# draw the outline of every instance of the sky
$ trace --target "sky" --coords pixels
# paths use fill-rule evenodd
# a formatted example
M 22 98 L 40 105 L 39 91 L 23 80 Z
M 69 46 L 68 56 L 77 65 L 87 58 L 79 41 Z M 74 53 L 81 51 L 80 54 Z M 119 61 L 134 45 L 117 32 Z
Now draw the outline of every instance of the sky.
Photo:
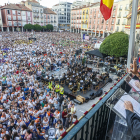
M 58 3 L 60 2 L 58 1 L 62 2 L 60 1 L 65 1 L 73 3 L 75 0 L 40 0 L 40 4 L 49 8 L 52 8 L 52 6 Z M 23 1 L 21 0 L 0 0 L 0 5 L 6 5 L 4 4 L 9 2 L 10 3 L 20 3 L 20 1 Z M 119 0 L 115 0 L 113 1 L 117 1 Z M 24 1 L 26 0 L 23 0 Z M 83 0 L 81 0 L 81 1 L 82 1 Z
M 58 3 L 59 3 L 59 0 L 42 0 L 40 2 L 41 5 L 46 6 L 46 7 L 51 8 L 54 5 Z M 20 1 L 22 1 L 22 0 L 0 0 L 0 5 L 5 5 L 5 3 L 8 3 L 8 1 L 9 1 L 9 3 L 19 3 Z M 71 2 L 71 3 L 76 0 L 67 0 L 67 2 Z M 60 2 L 65 0 L 60 0 Z M 25 0 L 23 0 L 24 2 Z M 65 1 L 66 1 L 66 0 Z

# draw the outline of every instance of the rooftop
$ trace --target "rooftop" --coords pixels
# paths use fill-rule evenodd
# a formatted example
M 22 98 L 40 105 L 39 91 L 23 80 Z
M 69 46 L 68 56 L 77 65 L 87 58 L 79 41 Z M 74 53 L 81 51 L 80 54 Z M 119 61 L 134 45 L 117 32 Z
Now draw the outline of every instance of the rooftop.
M 44 13 L 47 14 L 53 14 L 58 15 L 49 8 L 44 8 Z
M 11 9 L 15 10 L 28 11 L 33 11 L 22 4 L 8 4 L 4 6 L 1 6 L 1 9 Z

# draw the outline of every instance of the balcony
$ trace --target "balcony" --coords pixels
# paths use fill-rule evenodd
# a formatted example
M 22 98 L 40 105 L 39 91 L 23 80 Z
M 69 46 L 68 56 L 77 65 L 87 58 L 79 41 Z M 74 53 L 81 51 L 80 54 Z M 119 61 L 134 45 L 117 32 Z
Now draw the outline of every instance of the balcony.
M 40 13 L 38 12 L 40 11 L 36 10 L 37 13 Z
M 41 22 L 42 23 L 43 23 L 42 19 Z
M 39 16 L 36 16 L 36 18 L 39 18 Z
M 119 8 L 119 11 L 123 10 L 121 9 L 123 8 Z
M 129 8 L 127 7 L 124 8 L 126 9 L 124 10 L 129 11 Z
M 53 21 L 50 22 L 53 23 Z
M 41 21 L 37 20 L 37 24 L 38 23 Z
M 122 25 L 126 25 L 126 23 L 122 23 Z
M 8 16 L 8 20 L 11 20 L 10 16 L 9 18 Z
M 34 15 L 34 19 L 35 18 L 38 16 Z
M 43 17 L 44 16 L 41 16 L 41 20 Z
M 124 15 L 123 18 L 126 18 L 127 16 L 128 15 Z
M 116 23 L 116 25 L 120 25 L 120 23 Z
M 21 26 L 21 23 L 18 23 L 18 26 Z
M 12 26 L 12 23 L 9 23 L 6 25 L 11 26 Z
M 17 23 L 14 23 L 14 26 L 17 26 Z
M 56 21 L 53 22 L 56 23 Z
M 121 15 L 116 16 L 119 18 L 121 18 Z
M 18 18 L 18 21 L 21 21 L 21 18 Z
M 33 10 L 34 14 L 36 11 L 37 10 Z
M 40 11 L 40 13 L 43 13 L 43 11 Z

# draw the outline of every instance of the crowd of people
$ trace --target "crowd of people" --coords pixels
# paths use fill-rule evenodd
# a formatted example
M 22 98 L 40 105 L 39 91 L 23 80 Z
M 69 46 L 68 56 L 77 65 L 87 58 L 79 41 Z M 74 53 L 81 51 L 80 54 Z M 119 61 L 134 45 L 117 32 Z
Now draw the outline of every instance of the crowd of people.
M 65 67 L 72 65 L 76 59 L 81 59 L 84 57 L 84 53 L 90 48 L 94 48 L 90 41 L 86 42 L 80 39 L 80 34 L 58 33 L 35 33 L 34 37 L 36 38 L 36 41 L 29 41 L 28 38 L 33 37 L 32 33 L 8 33 L 4 32 L 6 33 L 1 33 L 0 46 L 0 84 L 1 82 L 0 91 L 0 140 L 21 140 L 44 139 L 48 139 L 48 135 L 51 135 L 50 128 L 55 128 L 54 138 L 59 138 L 62 133 L 73 123 L 77 120 L 76 112 L 76 108 L 73 102 L 68 98 L 64 95 L 64 91 L 63 86 L 59 86 L 59 84 L 50 82 L 46 84 L 41 82 L 41 78 L 49 81 L 54 78 L 57 79 L 54 74 L 50 75 L 50 73 L 60 67 Z M 76 50 L 81 48 L 83 50 L 81 54 L 76 56 L 75 54 Z

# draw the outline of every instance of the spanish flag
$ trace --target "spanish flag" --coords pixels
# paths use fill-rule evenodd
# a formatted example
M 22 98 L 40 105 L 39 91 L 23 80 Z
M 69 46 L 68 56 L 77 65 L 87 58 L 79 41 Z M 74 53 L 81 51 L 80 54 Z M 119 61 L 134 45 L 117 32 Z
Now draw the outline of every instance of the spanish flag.
M 108 20 L 110 18 L 111 14 L 114 1 L 115 0 L 101 0 L 100 5 L 100 10 L 105 20 Z

